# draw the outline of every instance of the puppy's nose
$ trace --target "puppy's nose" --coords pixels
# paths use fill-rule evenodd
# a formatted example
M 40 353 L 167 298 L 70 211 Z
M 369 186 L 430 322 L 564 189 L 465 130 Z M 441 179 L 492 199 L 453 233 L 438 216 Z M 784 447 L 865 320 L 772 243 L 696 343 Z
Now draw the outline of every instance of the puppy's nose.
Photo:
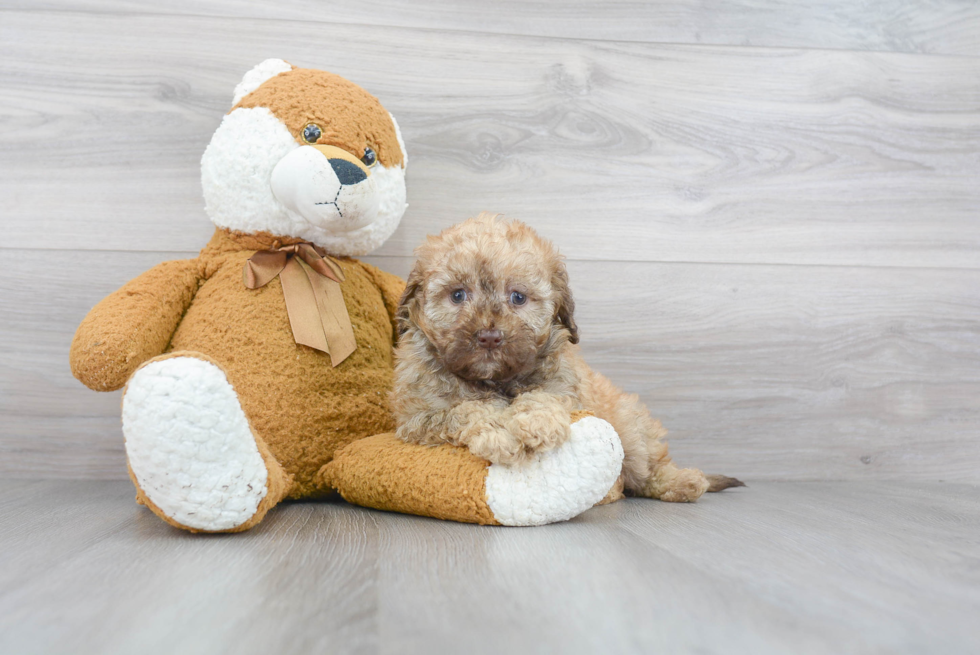
M 338 179 L 342 185 L 354 185 L 364 180 L 368 177 L 361 168 L 351 162 L 344 159 L 336 158 L 332 158 L 328 160 Z
M 480 347 L 491 350 L 498 347 L 502 343 L 503 333 L 499 330 L 494 329 L 490 330 L 480 330 L 477 334 L 477 340 Z

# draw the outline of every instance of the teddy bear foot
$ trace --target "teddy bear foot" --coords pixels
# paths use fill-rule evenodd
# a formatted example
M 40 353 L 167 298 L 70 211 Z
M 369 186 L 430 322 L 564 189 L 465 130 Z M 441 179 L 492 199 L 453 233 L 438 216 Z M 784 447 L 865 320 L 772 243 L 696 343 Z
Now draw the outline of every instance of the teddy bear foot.
M 621 471 L 624 454 L 619 436 L 609 423 L 593 416 L 586 416 L 572 423 L 569 440 L 558 448 L 540 453 L 521 466 L 492 465 L 488 467 L 485 485 L 487 501 L 497 521 L 504 525 L 517 526 L 541 525 L 571 519 L 603 500 L 616 483 Z
M 217 365 L 191 353 L 174 353 L 150 361 L 137 370 L 129 380 L 123 399 L 122 420 L 130 472 L 138 491 L 137 499 L 170 524 L 194 532 L 241 531 L 253 526 L 285 495 L 289 479 L 261 441 L 254 436 L 233 387 Z

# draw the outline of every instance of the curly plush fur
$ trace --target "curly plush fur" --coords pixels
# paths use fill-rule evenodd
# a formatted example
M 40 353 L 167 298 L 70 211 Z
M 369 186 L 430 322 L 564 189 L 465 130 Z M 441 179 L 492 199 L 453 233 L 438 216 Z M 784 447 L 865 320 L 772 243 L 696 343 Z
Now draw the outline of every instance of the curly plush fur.
M 610 422 L 620 435 L 625 453 L 622 478 L 627 493 L 675 502 L 695 501 L 704 493 L 742 484 L 725 476 L 706 476 L 696 469 L 680 469 L 670 460 L 661 423 L 652 418 L 636 396 L 623 393 L 606 378 L 588 367 L 580 356 L 573 301 L 563 260 L 553 246 L 524 224 L 485 213 L 431 237 L 416 251 L 418 257 L 396 315 L 400 332 L 392 404 L 399 437 L 408 442 L 430 444 L 446 442 L 468 447 L 473 453 L 494 463 L 521 464 L 533 453 L 558 447 L 568 439 L 572 412 L 583 408 Z

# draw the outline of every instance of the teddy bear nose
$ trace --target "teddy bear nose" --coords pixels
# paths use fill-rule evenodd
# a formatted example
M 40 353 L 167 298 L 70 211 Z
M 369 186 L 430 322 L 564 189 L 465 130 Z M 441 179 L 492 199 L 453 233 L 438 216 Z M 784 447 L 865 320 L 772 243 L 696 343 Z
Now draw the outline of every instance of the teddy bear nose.
M 477 334 L 477 340 L 480 347 L 490 350 L 499 347 L 502 342 L 503 334 L 500 330 L 494 329 L 490 330 L 480 330 Z
M 359 183 L 368 177 L 361 168 L 351 162 L 344 159 L 336 158 L 329 158 L 329 162 L 339 181 L 343 185 L 353 185 Z

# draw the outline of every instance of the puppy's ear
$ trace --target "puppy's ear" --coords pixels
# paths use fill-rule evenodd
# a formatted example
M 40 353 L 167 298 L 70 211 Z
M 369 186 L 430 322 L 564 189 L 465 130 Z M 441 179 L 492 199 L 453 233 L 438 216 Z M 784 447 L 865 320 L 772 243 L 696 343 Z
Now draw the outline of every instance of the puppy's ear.
M 408 277 L 407 285 L 400 299 L 395 316 L 397 331 L 399 337 L 407 333 L 416 322 L 416 318 L 419 308 L 420 301 L 418 297 L 423 282 L 420 267 L 416 265 Z
M 558 261 L 556 267 L 555 272 L 552 278 L 552 287 L 557 297 L 555 317 L 555 323 L 563 325 L 570 334 L 569 341 L 574 344 L 579 343 L 578 329 L 574 319 L 574 302 L 569 285 L 567 272 L 564 262 Z

